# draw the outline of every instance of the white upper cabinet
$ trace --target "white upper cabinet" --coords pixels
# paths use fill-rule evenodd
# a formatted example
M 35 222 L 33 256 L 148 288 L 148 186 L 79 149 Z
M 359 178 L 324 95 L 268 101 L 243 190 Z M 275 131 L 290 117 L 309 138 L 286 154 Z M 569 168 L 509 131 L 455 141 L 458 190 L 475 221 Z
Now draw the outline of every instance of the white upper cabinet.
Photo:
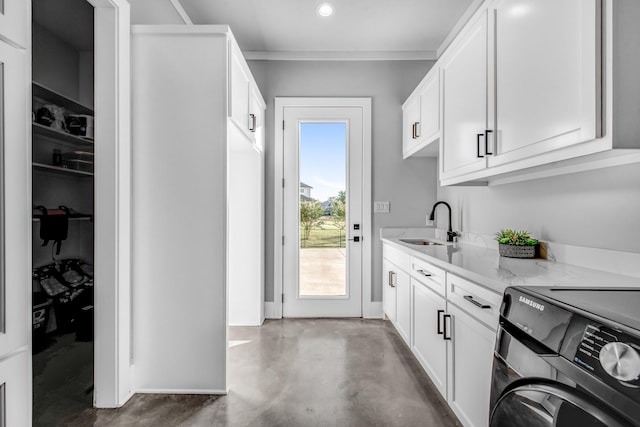
M 28 33 L 30 29 L 30 24 L 29 20 L 30 14 L 31 1 L 25 0 L 0 0 L 0 40 L 4 40 L 12 44 L 21 48 L 27 48 L 28 40 Z
M 253 135 L 252 138 L 257 146 L 261 151 L 264 147 L 265 111 L 265 104 L 256 86 L 251 86 L 249 93 L 249 110 L 248 120 L 249 132 Z
M 601 62 L 599 43 L 600 14 L 595 0 L 498 0 L 489 9 L 494 35 L 494 45 L 493 61 L 495 68 L 488 78 L 495 80 L 495 100 L 490 99 L 491 105 L 495 105 L 494 121 L 489 128 L 494 130 L 495 139 L 489 141 L 494 150 L 493 154 L 486 153 L 489 167 L 533 156 L 597 138 L 600 125 L 599 106 L 601 102 L 601 91 L 598 67 Z
M 443 133 L 440 146 L 442 146 L 440 160 L 441 180 L 486 168 L 485 145 L 487 130 L 487 66 L 488 62 L 487 45 L 487 11 L 475 17 L 442 58 L 441 68 L 443 87 Z
M 253 142 L 257 142 L 256 134 L 259 134 L 258 129 L 264 126 L 264 113 L 266 106 L 262 97 L 252 77 L 240 50 L 233 44 L 230 45 L 230 81 L 229 113 L 231 118 L 236 124 Z
M 440 136 L 440 125 L 441 121 L 440 110 L 440 79 L 438 67 L 434 66 L 421 83 L 403 105 L 403 158 L 413 157 L 437 157 L 438 150 L 436 142 Z
M 640 95 L 640 81 L 635 76 L 640 75 L 640 62 L 631 47 L 640 44 L 640 28 L 631 17 L 640 15 L 640 2 L 618 2 L 614 0 L 490 0 L 482 5 L 436 64 L 440 71 L 440 125 L 439 164 L 441 185 L 472 183 L 504 183 L 569 173 L 640 161 L 640 123 L 637 119 L 637 100 Z M 411 119 L 404 119 L 405 149 L 419 143 L 405 138 L 412 135 Z M 417 110 L 421 115 L 420 97 L 414 94 Z M 414 105 L 406 101 L 405 112 Z

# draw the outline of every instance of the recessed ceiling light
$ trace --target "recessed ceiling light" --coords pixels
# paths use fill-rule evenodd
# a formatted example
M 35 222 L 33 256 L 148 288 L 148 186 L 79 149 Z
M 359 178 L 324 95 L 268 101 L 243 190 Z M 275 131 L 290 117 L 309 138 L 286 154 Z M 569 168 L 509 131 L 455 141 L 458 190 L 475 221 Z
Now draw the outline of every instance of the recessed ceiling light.
M 323 3 L 318 6 L 317 10 L 317 14 L 322 17 L 328 17 L 333 15 L 335 11 L 335 7 L 332 4 L 328 3 Z

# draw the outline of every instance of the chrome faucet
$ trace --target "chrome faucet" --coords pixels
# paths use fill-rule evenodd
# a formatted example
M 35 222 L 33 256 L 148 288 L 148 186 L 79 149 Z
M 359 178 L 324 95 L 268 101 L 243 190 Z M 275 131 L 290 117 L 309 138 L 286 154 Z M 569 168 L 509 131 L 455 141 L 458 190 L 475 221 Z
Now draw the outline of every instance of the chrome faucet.
M 448 221 L 447 242 L 453 242 L 455 237 L 459 235 L 457 232 L 452 231 L 452 213 L 451 206 L 447 202 L 439 201 L 434 204 L 429 218 L 431 222 L 435 220 L 435 211 L 437 206 L 443 204 L 448 208 Z

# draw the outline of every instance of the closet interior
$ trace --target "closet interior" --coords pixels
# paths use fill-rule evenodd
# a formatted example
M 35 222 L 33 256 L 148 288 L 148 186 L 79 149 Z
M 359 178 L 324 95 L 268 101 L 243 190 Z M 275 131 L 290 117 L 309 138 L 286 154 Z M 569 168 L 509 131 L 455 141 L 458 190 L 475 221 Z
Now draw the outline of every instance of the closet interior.
M 76 414 L 93 405 L 93 325 L 94 203 L 94 8 L 85 0 L 32 0 L 33 31 L 32 36 L 32 181 L 33 231 L 32 235 L 33 289 L 33 426 L 64 424 L 65 414 Z

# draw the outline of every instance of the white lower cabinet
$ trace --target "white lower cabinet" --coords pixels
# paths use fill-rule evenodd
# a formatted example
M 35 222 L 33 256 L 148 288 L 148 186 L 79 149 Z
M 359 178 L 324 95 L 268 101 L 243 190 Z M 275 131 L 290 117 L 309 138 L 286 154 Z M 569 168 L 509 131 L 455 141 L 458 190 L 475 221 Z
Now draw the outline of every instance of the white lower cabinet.
M 396 289 L 394 283 L 394 274 L 395 266 L 386 259 L 383 259 L 383 310 L 386 317 L 394 323 L 396 322 Z
M 402 270 L 398 269 L 395 275 L 395 279 L 394 283 L 396 287 L 396 326 L 398 331 L 408 345 L 410 345 L 412 313 L 411 306 L 411 286 L 409 274 Z
M 482 427 L 488 425 L 489 415 L 489 399 L 495 337 L 496 332 L 449 302 L 447 309 L 449 316 L 446 323 L 446 332 L 451 334 L 448 362 L 448 403 L 461 421 L 465 426 Z
M 383 307 L 385 314 L 392 322 L 406 343 L 410 346 L 411 328 L 411 287 L 409 274 L 385 258 L 383 263 L 384 267 L 384 297 Z
M 446 311 L 446 299 L 417 280 L 412 279 L 413 305 L 413 332 L 412 349 L 416 357 L 442 395 L 446 398 L 447 352 L 447 342 L 444 338 L 442 327 L 443 316 Z
M 465 427 L 484 427 L 488 425 L 492 365 L 501 294 L 432 265 L 427 261 L 389 247 L 384 244 L 383 275 L 383 309 L 430 378 Z

